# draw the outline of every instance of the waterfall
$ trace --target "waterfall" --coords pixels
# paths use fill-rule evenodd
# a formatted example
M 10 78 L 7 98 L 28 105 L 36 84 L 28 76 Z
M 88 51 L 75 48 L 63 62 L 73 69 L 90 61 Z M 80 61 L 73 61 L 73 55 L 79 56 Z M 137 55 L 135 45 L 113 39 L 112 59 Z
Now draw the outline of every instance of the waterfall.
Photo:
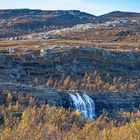
M 84 94 L 78 94 L 80 93 L 73 94 L 69 93 L 69 95 L 72 101 L 72 105 L 74 109 L 74 110 L 78 110 L 82 115 L 89 119 L 93 119 L 95 116 L 95 107 L 94 102 L 88 95 Z

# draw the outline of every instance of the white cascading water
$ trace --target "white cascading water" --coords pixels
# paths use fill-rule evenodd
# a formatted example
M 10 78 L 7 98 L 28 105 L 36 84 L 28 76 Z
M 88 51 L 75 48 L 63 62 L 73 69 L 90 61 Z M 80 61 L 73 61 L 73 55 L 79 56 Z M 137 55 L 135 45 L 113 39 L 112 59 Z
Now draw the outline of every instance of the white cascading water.
M 96 116 L 95 113 L 95 107 L 94 102 L 88 95 L 84 94 L 78 94 L 80 93 L 73 94 L 69 93 L 71 99 L 73 102 L 74 108 L 77 112 L 77 110 L 84 116 L 88 119 L 92 119 Z

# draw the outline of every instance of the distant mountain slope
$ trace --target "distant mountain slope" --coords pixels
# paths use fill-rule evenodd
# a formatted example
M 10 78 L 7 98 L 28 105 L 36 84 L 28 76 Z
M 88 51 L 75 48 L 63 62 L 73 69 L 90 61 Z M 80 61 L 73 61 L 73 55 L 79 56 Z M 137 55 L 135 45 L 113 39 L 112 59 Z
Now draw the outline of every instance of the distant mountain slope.
M 19 36 L 29 34 L 41 32 L 44 32 L 56 29 L 60 29 L 74 26 L 78 24 L 95 23 L 104 23 L 113 21 L 112 25 L 117 23 L 117 27 L 128 27 L 128 28 L 136 31 L 140 31 L 140 14 L 138 13 L 124 12 L 117 11 L 106 14 L 98 17 L 84 12 L 81 12 L 77 10 L 58 10 L 54 11 L 40 10 L 20 9 L 12 9 L 14 10 L 8 9 L 10 10 L 0 10 L 0 38 L 11 37 Z
M 54 30 L 46 32 L 35 33 L 28 35 L 23 36 L 18 38 L 12 38 L 10 39 L 15 39 L 20 40 L 18 39 L 31 40 L 68 40 L 79 41 L 94 42 L 99 43 L 106 42 L 110 43 L 114 42 L 132 42 L 137 43 L 135 42 L 140 42 L 140 33 L 137 33 L 134 31 L 128 29 L 130 28 L 116 27 L 120 25 L 117 23 L 116 25 L 114 22 L 110 22 L 110 24 L 94 24 L 90 23 L 77 25 L 70 28 L 66 28 Z M 115 25 L 115 27 L 112 26 Z M 126 25 L 121 25 L 124 26 Z
M 38 10 L 20 9 L 16 9 L 14 10 L 0 10 L 0 37 L 16 36 L 19 35 L 31 33 L 35 32 L 46 31 L 53 29 L 57 29 L 61 28 L 75 26 L 73 25 L 84 23 L 94 22 L 94 21 L 96 17 L 93 15 L 75 10 L 61 11 L 63 10 L 57 11 L 52 11 Z
M 140 13 L 128 12 L 127 12 L 116 11 L 112 12 L 105 14 L 99 17 L 110 18 L 124 18 L 128 17 L 129 18 L 134 17 L 132 18 L 137 17 L 139 17 L 140 19 Z
M 12 17 L 23 16 L 33 16 L 37 15 L 41 16 L 44 15 L 53 16 L 68 15 L 79 16 L 81 19 L 86 18 L 84 19 L 88 18 L 87 19 L 95 17 L 96 16 L 83 12 L 81 12 L 77 10 L 53 10 L 55 11 L 51 10 L 38 10 L 22 9 L 11 9 L 7 10 L 0 10 L 0 18 L 7 19 Z
M 111 12 L 97 17 L 98 18 L 98 22 L 102 23 L 109 22 L 114 22 L 115 26 L 117 27 L 122 27 L 126 28 L 130 30 L 133 30 L 135 32 L 139 32 L 140 34 L 140 13 L 130 12 L 114 11 L 115 12 Z M 117 23 L 117 26 L 116 25 Z

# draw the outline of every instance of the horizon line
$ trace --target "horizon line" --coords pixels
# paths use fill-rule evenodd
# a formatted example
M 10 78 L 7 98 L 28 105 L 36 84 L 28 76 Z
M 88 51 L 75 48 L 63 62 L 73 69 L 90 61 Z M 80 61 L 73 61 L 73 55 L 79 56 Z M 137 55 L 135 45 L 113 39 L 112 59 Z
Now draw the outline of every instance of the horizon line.
M 103 14 L 98 14 L 100 15 L 93 14 L 89 12 L 84 11 L 76 9 L 46 9 L 32 8 L 0 8 L 0 10 L 25 10 L 23 9 L 30 10 L 35 10 L 48 11 L 78 11 L 93 15 L 94 16 L 100 16 L 115 12 L 119 12 L 130 13 L 140 14 L 140 12 L 132 11 L 127 11 L 123 10 L 125 11 L 121 10 L 117 10 L 106 12 Z

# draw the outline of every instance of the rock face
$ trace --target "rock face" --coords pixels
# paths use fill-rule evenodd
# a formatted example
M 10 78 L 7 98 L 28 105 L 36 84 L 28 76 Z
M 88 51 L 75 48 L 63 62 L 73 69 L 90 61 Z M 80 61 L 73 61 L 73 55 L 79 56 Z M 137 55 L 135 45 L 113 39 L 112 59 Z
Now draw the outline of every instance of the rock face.
M 132 111 L 136 108 L 140 109 L 140 97 L 139 93 L 135 92 L 136 93 L 123 93 L 125 92 L 119 93 L 84 93 L 80 92 L 74 93 L 66 92 L 68 93 L 63 92 L 59 92 L 46 90 L 46 93 L 48 94 L 42 94 L 41 96 L 39 95 L 40 98 L 38 99 L 42 99 L 42 102 L 45 98 L 45 101 L 49 101 L 47 103 L 52 106 L 62 106 L 67 109 L 69 108 L 71 109 L 75 109 L 75 107 L 73 105 L 74 103 L 70 95 L 70 94 L 75 96 L 77 94 L 83 97 L 83 93 L 85 97 L 85 95 L 87 95 L 93 100 L 94 104 L 90 104 L 92 105 L 92 109 L 94 110 L 95 107 L 95 112 L 93 111 L 94 112 L 93 116 L 90 116 L 91 118 L 99 115 L 103 113 L 104 111 L 104 110 L 112 114 L 117 111 L 123 110 L 124 111 Z M 82 102 L 84 102 L 85 106 L 87 104 L 87 109 L 89 109 L 87 102 L 86 104 L 86 100 L 82 100 Z M 77 99 L 81 100 L 80 98 Z M 81 104 L 78 105 L 82 106 Z M 80 100 L 79 102 L 81 102 Z M 36 97 L 36 94 L 35 95 Z M 84 106 L 83 107 L 84 109 Z
M 87 94 L 94 102 L 95 108 L 95 112 L 96 116 L 97 116 L 103 113 L 104 111 L 105 110 L 112 114 L 117 111 L 123 110 L 124 111 L 131 111 L 135 109 L 133 108 L 140 108 L 140 94 L 136 92 L 132 93 L 126 92 L 128 93 L 121 92 L 123 93 L 83 93 L 79 91 L 76 92 L 80 95 Z M 16 85 L 12 83 L 7 83 L 4 84 L 0 83 L 0 88 L 2 91 L 6 91 L 8 90 L 12 92 L 24 93 L 25 94 L 29 93 L 33 95 L 37 100 L 38 105 L 42 105 L 47 104 L 50 106 L 61 107 L 63 107 L 67 109 L 75 109 L 73 106 L 73 101 L 69 95 L 70 93 L 75 95 L 77 93 L 71 92 L 66 92 L 60 91 L 62 92 L 51 90 L 53 89 L 48 89 L 44 86 L 39 86 L 23 85 Z M 3 104 L 4 102 L 4 96 L 1 96 L 4 94 L 0 94 L 0 104 Z
M 95 107 L 97 115 L 101 114 L 103 110 L 107 110 L 110 114 L 111 113 L 121 110 L 128 111 L 132 111 L 136 108 L 140 108 L 140 98 L 139 93 L 131 93 L 127 92 L 129 93 L 113 93 L 109 94 L 107 93 L 95 94 L 95 93 L 91 95 L 92 94 L 90 94 L 93 99 L 95 103 Z
M 104 110 L 112 114 L 117 111 L 123 110 L 124 111 L 132 111 L 136 108 L 140 109 L 140 97 L 139 93 L 121 93 L 109 93 L 111 94 L 105 93 L 81 93 L 79 92 L 80 95 L 84 94 L 89 95 L 89 96 L 94 102 L 95 107 L 95 111 L 96 117 L 104 112 Z M 68 108 L 74 109 L 71 103 L 72 103 L 71 97 L 70 97 L 68 93 L 66 93 L 60 92 L 62 93 L 58 93 L 61 97 L 62 100 L 58 102 L 60 102 L 61 102 L 63 107 Z M 75 95 L 77 93 L 71 93 Z M 58 101 L 58 97 L 55 101 L 57 100 Z M 94 110 L 94 105 L 93 108 Z M 85 101 L 84 99 L 83 101 Z M 86 105 L 86 102 L 85 103 Z
M 43 82 L 51 76 L 57 78 L 61 77 L 63 74 L 72 76 L 76 78 L 84 76 L 85 73 L 91 73 L 96 70 L 101 76 L 105 80 L 109 80 L 115 77 L 122 77 L 122 80 L 127 81 L 125 80 L 130 80 L 134 79 L 135 80 L 140 78 L 140 52 L 124 52 L 108 51 L 103 49 L 99 49 L 92 47 L 79 47 L 59 46 L 52 46 L 51 48 L 34 51 L 26 50 L 25 53 L 22 49 L 22 53 L 15 53 L 16 49 L 8 50 L 8 52 L 1 52 L 0 57 L 0 66 L 1 70 L 0 73 L 0 77 L 2 81 L 8 81 L 32 84 L 36 77 L 41 84 L 45 84 Z

